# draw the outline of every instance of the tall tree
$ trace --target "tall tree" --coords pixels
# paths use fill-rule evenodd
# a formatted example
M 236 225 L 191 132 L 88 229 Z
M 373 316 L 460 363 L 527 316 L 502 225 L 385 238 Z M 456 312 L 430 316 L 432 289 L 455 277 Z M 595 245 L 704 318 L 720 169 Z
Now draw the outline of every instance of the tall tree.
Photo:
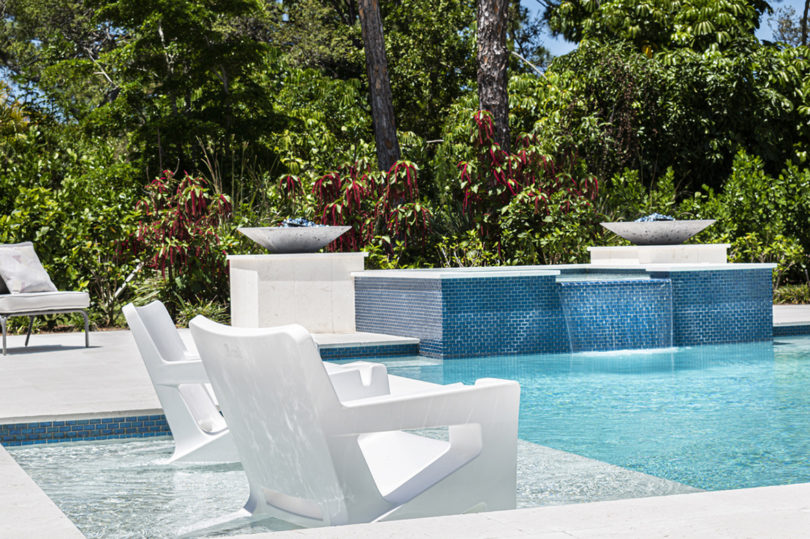
M 380 170 L 387 171 L 400 157 L 400 149 L 397 137 L 392 100 L 392 95 L 388 71 L 383 32 L 382 20 L 378 0 L 359 0 L 359 14 L 364 44 L 367 70 L 377 153 L 378 166 Z
M 503 150 L 509 151 L 509 137 L 508 116 L 509 110 L 507 84 L 508 80 L 507 76 L 508 52 L 506 44 L 507 16 L 507 0 L 479 0 L 477 16 L 477 44 L 478 72 L 477 76 L 479 103 L 479 108 L 491 112 L 494 129 L 494 139 Z
M 759 28 L 761 16 L 772 9 L 766 0 L 683 0 L 676 2 L 669 0 L 563 0 L 547 2 L 545 15 L 554 34 L 563 35 L 567 40 L 579 42 L 584 39 L 596 39 L 601 41 L 618 40 L 633 43 L 648 55 L 663 49 L 688 48 L 701 52 L 710 49 L 723 49 L 737 45 L 740 39 L 755 40 L 754 33 Z

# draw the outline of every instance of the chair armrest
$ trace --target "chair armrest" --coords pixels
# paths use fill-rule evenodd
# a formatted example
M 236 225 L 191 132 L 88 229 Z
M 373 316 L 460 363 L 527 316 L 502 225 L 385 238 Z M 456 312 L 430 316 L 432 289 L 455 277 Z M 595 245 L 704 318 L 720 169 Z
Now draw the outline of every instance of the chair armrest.
M 353 435 L 394 430 L 407 430 L 440 427 L 470 423 L 516 422 L 519 405 L 520 387 L 517 381 L 493 379 L 478 379 L 474 386 L 455 385 L 449 386 L 439 386 L 434 390 L 411 394 L 380 396 L 343 403 L 342 410 L 335 412 L 340 414 L 339 421 L 334 421 L 336 435 Z
M 390 394 L 387 369 L 384 365 L 366 362 L 356 362 L 344 365 L 330 365 L 325 363 L 326 369 L 339 400 L 343 402 Z

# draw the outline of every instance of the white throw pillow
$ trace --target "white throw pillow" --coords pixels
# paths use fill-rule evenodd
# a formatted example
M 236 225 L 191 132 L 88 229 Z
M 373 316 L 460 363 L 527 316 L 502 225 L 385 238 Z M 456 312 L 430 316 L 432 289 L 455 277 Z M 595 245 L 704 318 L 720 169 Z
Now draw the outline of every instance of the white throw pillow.
M 14 293 L 41 292 L 52 292 L 57 290 L 37 257 L 31 242 L 24 242 L 17 244 L 0 244 L 0 278 L 4 282 L 7 292 Z

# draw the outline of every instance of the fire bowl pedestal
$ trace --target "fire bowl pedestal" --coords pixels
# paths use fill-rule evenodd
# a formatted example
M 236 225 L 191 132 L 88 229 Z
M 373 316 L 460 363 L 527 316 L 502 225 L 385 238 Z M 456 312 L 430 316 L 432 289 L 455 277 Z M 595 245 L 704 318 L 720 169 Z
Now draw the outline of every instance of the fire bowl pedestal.
M 688 244 L 686 245 L 643 245 L 596 247 L 588 247 L 591 264 L 603 266 L 610 265 L 626 266 L 653 264 L 727 264 L 727 251 L 731 244 Z
M 350 333 L 355 331 L 355 309 L 353 272 L 364 271 L 364 260 L 368 253 L 357 252 L 353 253 L 309 253 L 254 255 L 229 255 L 232 326 L 240 327 L 266 327 L 296 323 L 315 333 Z

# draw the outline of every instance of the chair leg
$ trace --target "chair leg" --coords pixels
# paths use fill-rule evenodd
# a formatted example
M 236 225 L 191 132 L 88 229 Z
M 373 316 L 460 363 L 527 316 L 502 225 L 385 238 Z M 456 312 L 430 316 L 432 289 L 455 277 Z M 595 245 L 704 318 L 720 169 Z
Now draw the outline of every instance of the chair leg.
M 85 339 L 85 346 L 89 348 L 89 321 L 88 316 L 86 312 L 82 310 L 83 311 L 79 311 L 82 315 L 84 319 Z
M 7 355 L 6 342 L 6 330 L 7 332 L 6 322 L 7 318 L 4 316 L 0 316 L 0 326 L 2 326 L 2 349 L 3 355 Z
M 34 316 L 29 314 L 28 319 L 29 317 L 29 322 L 26 337 L 25 343 L 25 347 L 29 346 L 28 345 L 32 329 L 33 322 Z

